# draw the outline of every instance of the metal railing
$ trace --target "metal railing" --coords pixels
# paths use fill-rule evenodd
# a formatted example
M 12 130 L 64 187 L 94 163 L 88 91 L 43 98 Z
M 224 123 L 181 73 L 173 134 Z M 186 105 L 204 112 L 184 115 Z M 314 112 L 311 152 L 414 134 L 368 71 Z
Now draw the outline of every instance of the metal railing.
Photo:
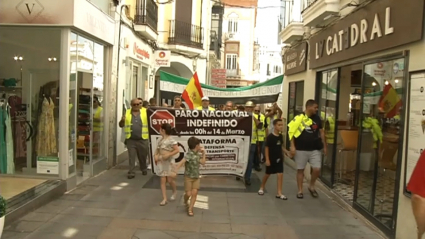
M 301 3 L 301 13 L 302 13 L 312 5 L 316 2 L 320 0 L 302 0 Z
M 241 73 L 240 69 L 226 69 L 226 76 L 229 77 L 237 77 L 241 75 Z
M 197 48 L 202 49 L 203 47 L 203 28 L 199 26 L 184 22 L 175 20 L 170 20 L 169 36 L 168 40 L 168 44 L 178 44 Z
M 158 19 L 158 7 L 154 0 L 136 0 L 136 10 L 135 19 L 134 21 L 136 25 L 147 25 L 151 27 L 156 33 L 157 31 Z

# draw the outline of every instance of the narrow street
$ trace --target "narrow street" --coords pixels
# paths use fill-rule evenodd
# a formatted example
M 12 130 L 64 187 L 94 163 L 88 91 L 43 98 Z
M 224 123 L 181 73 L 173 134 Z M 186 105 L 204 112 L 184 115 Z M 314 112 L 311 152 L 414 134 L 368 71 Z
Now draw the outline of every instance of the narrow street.
M 202 179 L 200 192 L 193 217 L 188 217 L 182 201 L 182 191 L 183 181 L 180 175 L 178 179 L 179 198 L 163 207 L 159 206 L 161 199 L 158 178 L 152 175 L 144 176 L 140 173 L 132 181 L 126 178 L 126 166 L 118 166 L 117 168 L 109 170 L 98 176 L 89 180 L 73 191 L 25 216 L 5 229 L 2 239 L 16 239 L 20 238 L 37 239 L 52 239 L 67 238 L 90 239 L 172 239 L 176 238 L 187 239 L 222 239 L 226 238 L 239 239 L 264 238 L 271 239 L 341 239 L 377 239 L 381 237 L 361 221 L 356 219 L 351 213 L 344 210 L 320 191 L 320 199 L 313 199 L 306 191 L 304 200 L 296 199 L 295 171 L 287 166 L 285 170 L 284 193 L 289 197 L 288 201 L 275 199 L 275 177 L 270 178 L 264 196 L 256 195 L 262 173 L 253 174 L 252 184 L 248 189 L 233 177 L 206 177 Z

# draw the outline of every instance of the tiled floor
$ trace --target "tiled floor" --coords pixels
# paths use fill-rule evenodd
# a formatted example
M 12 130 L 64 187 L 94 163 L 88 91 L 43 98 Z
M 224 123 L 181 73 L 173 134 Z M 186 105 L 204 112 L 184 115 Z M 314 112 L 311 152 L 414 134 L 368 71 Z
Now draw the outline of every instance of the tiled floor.
M 95 239 L 211 239 L 227 238 L 232 239 L 319 239 L 323 238 L 330 239 L 350 238 L 361 239 L 377 239 L 381 237 L 364 223 L 342 208 L 319 191 L 321 197 L 315 199 L 305 192 L 305 198 L 301 200 L 295 197 L 296 192 L 295 171 L 288 167 L 285 170 L 283 191 L 290 200 L 286 201 L 275 199 L 276 187 L 276 177 L 271 176 L 266 187 L 268 193 L 263 196 L 257 195 L 258 186 L 251 185 L 252 189 L 238 190 L 244 188 L 242 181 L 232 181 L 231 177 L 224 179 L 207 179 L 201 182 L 201 188 L 195 207 L 195 217 L 188 217 L 181 198 L 182 192 L 178 192 L 179 200 L 160 207 L 161 195 L 159 188 L 152 187 L 156 180 L 153 175 L 142 176 L 139 172 L 134 180 L 126 179 L 126 169 L 111 169 L 97 177 L 89 179 L 73 191 L 25 216 L 6 228 L 2 239 L 20 238 L 33 239 L 58 239 L 62 238 Z M 202 190 L 203 185 L 221 190 Z M 264 174 L 255 172 L 260 179 Z M 178 177 L 178 181 L 181 186 L 182 177 Z
M 14 177 L 0 176 L 0 195 L 6 199 L 6 200 L 11 198 L 19 194 L 32 188 L 45 182 L 46 182 L 46 180 L 40 179 L 20 178 Z

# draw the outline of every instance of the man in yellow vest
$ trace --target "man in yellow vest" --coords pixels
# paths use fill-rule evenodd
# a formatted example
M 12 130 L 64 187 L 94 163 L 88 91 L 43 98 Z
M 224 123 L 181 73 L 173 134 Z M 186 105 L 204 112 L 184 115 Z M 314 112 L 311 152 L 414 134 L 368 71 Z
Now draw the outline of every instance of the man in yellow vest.
M 227 101 L 224 108 L 225 111 L 233 111 L 234 110 L 233 103 L 232 101 Z
M 199 110 L 206 110 L 215 111 L 215 109 L 214 108 L 209 106 L 209 98 L 208 96 L 204 96 L 203 98 L 202 96 L 202 106 L 197 107 L 196 109 Z
M 257 118 L 253 117 L 252 126 L 252 131 L 251 142 L 249 152 L 248 163 L 245 174 L 245 184 L 247 185 L 251 185 L 251 178 L 252 170 L 257 151 L 257 128 L 259 124 L 260 126 L 260 122 Z M 252 101 L 248 101 L 245 105 L 245 111 L 248 112 L 252 113 L 255 106 L 255 105 Z
M 298 188 L 297 199 L 303 199 L 303 188 L 304 172 L 307 162 L 312 166 L 311 180 L 308 189 L 313 197 L 316 198 L 319 196 L 315 188 L 315 182 L 320 174 L 322 155 L 321 149 L 326 157 L 327 149 L 325 134 L 322 125 L 322 121 L 319 115 L 317 115 L 318 111 L 318 105 L 316 101 L 311 99 L 306 102 L 305 108 L 305 112 L 296 116 L 288 125 L 289 129 L 288 134 L 291 143 L 290 150 L 291 155 L 293 156 L 297 167 L 297 182 Z
M 125 142 L 128 150 L 129 158 L 129 164 L 130 168 L 128 172 L 128 178 L 131 179 L 135 177 L 135 160 L 137 156 L 139 165 L 143 175 L 147 175 L 147 168 L 146 159 L 149 151 L 148 142 L 149 135 L 148 132 L 148 125 L 147 108 L 141 108 L 140 100 L 136 98 L 131 101 L 131 108 L 126 111 L 118 125 L 124 129 L 126 140 Z
M 266 131 L 264 127 L 265 121 L 265 115 L 261 113 L 260 108 L 259 106 L 255 106 L 253 116 L 258 119 L 260 123 L 257 128 L 257 153 L 254 162 L 254 169 L 257 171 L 261 171 L 261 167 L 260 164 L 261 160 L 261 156 L 263 153 L 263 147 L 266 135 Z

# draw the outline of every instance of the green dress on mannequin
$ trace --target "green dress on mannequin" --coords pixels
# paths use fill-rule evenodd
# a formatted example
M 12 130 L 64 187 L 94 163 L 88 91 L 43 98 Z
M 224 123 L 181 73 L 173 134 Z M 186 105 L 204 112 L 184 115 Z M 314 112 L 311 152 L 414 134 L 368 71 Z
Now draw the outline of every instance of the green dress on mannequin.
M 6 110 L 6 103 L 4 102 L 0 102 L 0 173 L 4 174 L 7 173 L 7 154 L 6 149 L 5 134 L 5 130 Z
M 10 109 L 10 105 L 7 105 L 5 110 L 4 110 L 6 114 L 5 120 L 6 130 L 6 155 L 7 159 L 6 172 L 8 174 L 14 174 L 15 170 L 14 163 L 14 148 L 13 141 L 14 143 L 12 132 Z

